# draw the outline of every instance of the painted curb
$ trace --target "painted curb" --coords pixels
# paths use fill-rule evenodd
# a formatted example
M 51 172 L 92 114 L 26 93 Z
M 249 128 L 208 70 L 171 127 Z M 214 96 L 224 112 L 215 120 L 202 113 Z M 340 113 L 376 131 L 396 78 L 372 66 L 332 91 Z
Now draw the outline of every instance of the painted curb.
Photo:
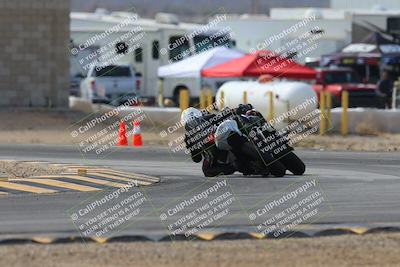
M 144 174 L 122 171 L 102 166 L 87 166 L 78 164 L 64 163 L 54 163 L 42 161 L 20 161 L 0 160 L 6 162 L 11 162 L 29 164 L 45 165 L 49 167 L 54 167 L 63 168 L 63 172 L 56 175 L 40 175 L 40 176 L 9 178 L 0 179 L 0 196 L 14 195 L 26 193 L 37 194 L 53 194 L 63 192 L 74 191 L 83 192 L 100 191 L 112 187 L 119 188 L 129 186 L 133 183 L 137 186 L 148 186 L 160 182 L 160 178 Z
M 361 235 L 381 233 L 400 233 L 400 227 L 385 226 L 381 227 L 373 227 L 369 228 L 355 226 L 357 227 L 338 227 L 330 228 L 315 232 L 314 234 L 310 234 L 303 231 L 293 231 L 289 232 L 284 236 L 275 237 L 273 232 L 267 235 L 263 235 L 259 233 L 251 232 L 222 232 L 218 233 L 206 232 L 201 232 L 189 237 L 183 235 L 179 235 L 172 237 L 168 235 L 157 238 L 144 235 L 125 235 L 106 238 L 90 237 L 82 238 L 79 236 L 55 237 L 43 236 L 21 237 L 8 237 L 0 238 L 0 245 L 21 244 L 29 244 L 33 243 L 38 244 L 64 244 L 82 242 L 102 244 L 106 243 L 121 242 L 145 242 L 143 241 L 158 242 L 187 241 L 205 241 L 228 240 L 252 240 L 272 239 L 295 238 L 309 238 L 344 235 Z M 358 230 L 361 228 L 365 229 L 362 231 Z

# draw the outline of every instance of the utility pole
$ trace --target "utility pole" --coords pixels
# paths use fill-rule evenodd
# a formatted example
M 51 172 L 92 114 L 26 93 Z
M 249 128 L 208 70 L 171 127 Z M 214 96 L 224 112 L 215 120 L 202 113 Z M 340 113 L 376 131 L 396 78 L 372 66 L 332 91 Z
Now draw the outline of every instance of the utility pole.
M 260 0 L 252 0 L 251 4 L 252 2 L 251 13 L 254 14 L 259 14 Z

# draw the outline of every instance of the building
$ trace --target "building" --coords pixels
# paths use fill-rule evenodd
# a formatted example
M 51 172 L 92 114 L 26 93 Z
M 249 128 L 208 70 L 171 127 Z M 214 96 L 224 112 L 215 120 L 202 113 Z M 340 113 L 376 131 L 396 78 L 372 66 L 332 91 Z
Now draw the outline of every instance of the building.
M 0 107 L 68 107 L 69 67 L 69 0 L 0 0 L 0 46 L 2 50 L 0 54 Z
M 361 0 L 363 1 L 357 0 L 330 0 L 330 7 L 333 9 L 372 9 L 387 10 L 400 9 L 400 1 L 396 0 L 378 0 L 380 1 L 372 0 Z
M 296 9 L 290 8 L 282 8 L 278 9 L 271 9 L 270 16 L 252 15 L 230 15 L 228 19 L 221 24 L 221 27 L 225 27 L 230 29 L 235 40 L 237 48 L 247 52 L 254 50 L 272 50 L 278 53 L 282 53 L 295 51 L 297 54 L 296 61 L 302 63 L 306 62 L 307 58 L 316 58 L 321 55 L 339 50 L 347 44 L 351 42 L 351 20 L 345 19 L 343 15 L 335 12 L 326 16 L 319 9 L 313 8 L 300 8 Z M 318 37 L 315 41 L 315 46 L 305 47 L 298 51 L 297 44 L 300 43 L 299 37 L 306 33 L 311 33 Z M 303 21 L 301 26 L 296 26 Z M 294 43 L 297 45 L 289 45 Z
M 318 58 L 322 55 L 339 51 L 352 42 L 360 42 L 372 31 L 376 28 L 386 30 L 388 17 L 400 17 L 400 9 L 390 9 L 390 10 L 375 8 L 364 9 L 360 8 L 348 9 L 318 8 L 274 8 L 270 10 L 270 15 L 237 15 L 233 14 L 229 15 L 227 20 L 221 23 L 220 27 L 225 27 L 231 30 L 233 37 L 236 41 L 237 48 L 247 51 L 266 49 L 277 51 L 287 51 L 291 52 L 290 44 L 296 43 L 300 36 L 308 32 L 319 36 L 315 40 L 315 46 L 310 50 L 301 49 L 307 52 L 295 51 L 299 56 L 295 59 L 299 62 L 304 63 L 310 60 Z M 290 30 L 300 22 L 305 20 L 307 21 L 295 30 Z M 270 42 L 271 36 L 274 40 Z

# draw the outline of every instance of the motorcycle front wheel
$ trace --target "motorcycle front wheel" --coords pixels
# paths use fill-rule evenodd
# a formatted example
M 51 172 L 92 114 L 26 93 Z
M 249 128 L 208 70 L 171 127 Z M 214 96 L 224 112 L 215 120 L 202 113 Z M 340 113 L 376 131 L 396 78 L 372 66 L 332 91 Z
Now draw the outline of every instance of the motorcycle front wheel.
M 303 175 L 306 169 L 306 167 L 302 160 L 295 154 L 292 152 L 291 152 L 278 159 L 286 168 L 288 170 L 294 174 L 295 175 Z
M 267 160 L 265 159 L 265 155 L 263 155 L 264 160 L 264 164 L 267 169 L 273 176 L 278 177 L 282 177 L 284 176 L 286 172 L 286 168 L 285 165 L 278 160 L 274 159 L 271 155 L 272 160 Z

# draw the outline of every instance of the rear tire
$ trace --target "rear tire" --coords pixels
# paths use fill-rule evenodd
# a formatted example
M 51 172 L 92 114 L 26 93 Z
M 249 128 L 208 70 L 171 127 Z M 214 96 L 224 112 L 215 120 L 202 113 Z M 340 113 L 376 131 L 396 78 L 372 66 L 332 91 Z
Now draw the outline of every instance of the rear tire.
M 283 177 L 286 173 L 286 169 L 284 165 L 280 162 L 277 160 L 268 165 L 269 170 L 270 168 L 270 173 L 276 177 Z
M 263 175 L 269 171 L 270 173 L 276 177 L 282 177 L 285 175 L 286 171 L 285 165 L 283 164 L 279 161 L 274 158 L 271 154 L 267 153 L 262 153 L 257 150 L 252 143 L 248 142 L 247 142 L 243 144 L 241 148 L 241 152 L 246 156 L 252 160 L 254 160 L 260 163 L 263 168 L 265 168 L 265 172 L 261 173 Z
M 287 154 L 279 159 L 279 160 L 286 168 L 287 169 L 295 175 L 303 175 L 306 169 L 306 166 L 298 156 L 292 152 L 291 152 Z

